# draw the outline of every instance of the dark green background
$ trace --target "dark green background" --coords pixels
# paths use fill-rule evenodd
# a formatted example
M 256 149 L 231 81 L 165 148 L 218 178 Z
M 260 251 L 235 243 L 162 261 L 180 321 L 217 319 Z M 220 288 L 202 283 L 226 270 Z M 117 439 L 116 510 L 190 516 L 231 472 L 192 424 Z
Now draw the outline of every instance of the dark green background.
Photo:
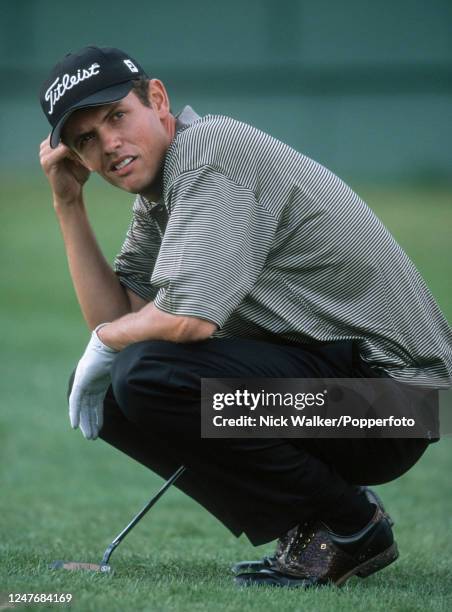
M 38 90 L 50 67 L 67 52 L 88 44 L 118 46 L 133 54 L 152 75 L 166 82 L 176 112 L 188 102 L 201 114 L 222 113 L 250 122 L 295 146 L 348 179 L 442 179 L 452 176 L 452 1 L 448 0 L 345 1 L 329 0 L 232 0 L 221 2 L 204 0 L 163 2 L 136 0 L 129 2 L 98 0 L 74 2 L 47 0 L 2 1 L 0 31 L 0 78 L 2 93 L 0 104 L 0 160 L 4 167 L 36 166 L 36 147 L 49 129 L 37 102 Z
M 449 612 L 452 608 L 451 488 L 452 438 L 432 446 L 417 466 L 401 478 L 378 489 L 396 522 L 395 533 L 402 554 L 399 562 L 365 581 L 354 580 L 342 589 L 308 593 L 235 590 L 227 567 L 235 561 L 273 552 L 271 543 L 255 551 L 244 537 L 237 540 L 194 502 L 173 488 L 116 551 L 112 561 L 117 573 L 113 579 L 87 574 L 52 574 L 46 564 L 59 558 L 96 562 L 112 538 L 160 485 L 161 479 L 102 442 L 86 442 L 79 431 L 70 431 L 65 397 L 67 377 L 90 339 L 69 280 L 63 244 L 51 203 L 50 190 L 38 164 L 38 144 L 49 131 L 36 94 L 51 65 L 67 51 L 89 43 L 121 46 L 166 82 L 176 111 L 189 102 L 201 113 L 221 112 L 248 121 L 278 136 L 337 172 L 369 203 L 415 263 L 447 317 L 452 322 L 450 251 L 452 155 L 452 2 L 448 0 L 356 1 L 311 1 L 147 2 L 8 0 L 0 3 L 0 178 L 1 200 L 0 225 L 0 334 L 0 592 L 73 592 L 76 612 L 198 611 L 385 612 L 395 610 Z M 86 187 L 89 216 L 109 262 L 120 247 L 130 217 L 132 197 L 92 177 Z

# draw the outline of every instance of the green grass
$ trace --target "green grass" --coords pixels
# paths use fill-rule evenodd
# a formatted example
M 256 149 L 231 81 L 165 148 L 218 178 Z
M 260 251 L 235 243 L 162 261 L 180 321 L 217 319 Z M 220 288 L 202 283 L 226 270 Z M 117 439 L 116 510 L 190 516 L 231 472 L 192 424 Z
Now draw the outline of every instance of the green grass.
M 364 581 L 353 579 L 343 588 L 305 592 L 264 589 L 236 590 L 227 571 L 232 562 L 272 552 L 272 544 L 254 549 L 244 537 L 236 539 L 193 501 L 173 488 L 125 540 L 111 558 L 115 573 L 111 576 L 86 573 L 50 572 L 46 564 L 56 559 L 98 562 L 107 544 L 160 485 L 161 479 L 101 442 L 85 442 L 80 433 L 70 431 L 64 395 L 67 377 L 89 338 L 80 316 L 68 277 L 63 249 L 44 180 L 33 179 L 26 185 L 4 176 L 1 219 L 2 243 L 2 345 L 0 441 L 1 497 L 0 592 L 73 593 L 73 610 L 86 611 L 296 610 L 321 612 L 334 610 L 399 611 L 452 610 L 452 490 L 449 483 L 452 470 L 452 441 L 450 437 L 431 447 L 420 463 L 400 480 L 378 488 L 396 522 L 395 532 L 401 553 L 399 561 L 386 570 Z M 417 265 L 450 321 L 452 316 L 449 234 L 452 218 L 451 191 L 380 189 L 365 187 L 359 191 L 389 227 Z M 95 182 L 90 187 L 92 218 L 108 257 L 112 258 L 120 244 L 130 213 L 128 196 Z M 35 605 L 34 610 L 55 609 L 59 606 Z

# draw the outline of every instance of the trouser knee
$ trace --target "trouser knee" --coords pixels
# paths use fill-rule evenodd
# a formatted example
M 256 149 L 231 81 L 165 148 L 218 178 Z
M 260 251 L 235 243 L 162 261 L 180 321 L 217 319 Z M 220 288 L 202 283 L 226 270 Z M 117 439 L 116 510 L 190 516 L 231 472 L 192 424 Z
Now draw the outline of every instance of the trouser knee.
M 112 388 L 116 400 L 124 414 L 136 421 L 143 417 L 144 410 L 148 419 L 164 405 L 172 405 L 200 399 L 200 377 L 190 370 L 182 357 L 182 351 L 179 344 L 163 341 L 143 342 L 130 345 L 119 353 L 112 366 Z

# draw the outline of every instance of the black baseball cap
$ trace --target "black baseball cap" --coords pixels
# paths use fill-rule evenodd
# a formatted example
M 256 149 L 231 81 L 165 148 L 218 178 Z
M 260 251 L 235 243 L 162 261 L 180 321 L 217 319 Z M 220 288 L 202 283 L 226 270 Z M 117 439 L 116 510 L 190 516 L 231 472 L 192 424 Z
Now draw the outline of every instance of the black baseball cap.
M 67 54 L 53 69 L 41 88 L 40 95 L 40 102 L 43 110 L 52 128 L 50 139 L 51 148 L 56 148 L 60 142 L 61 132 L 65 122 L 74 111 L 78 109 L 112 103 L 125 97 L 131 91 L 132 81 L 141 77 L 148 78 L 144 70 L 134 59 L 124 52 L 115 48 L 88 46 L 74 53 Z

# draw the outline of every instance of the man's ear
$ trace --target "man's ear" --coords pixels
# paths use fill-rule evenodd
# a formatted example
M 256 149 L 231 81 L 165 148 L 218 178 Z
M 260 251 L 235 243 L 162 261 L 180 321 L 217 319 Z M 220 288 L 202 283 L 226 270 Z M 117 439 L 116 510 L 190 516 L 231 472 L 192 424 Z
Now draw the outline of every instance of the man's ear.
M 158 79 L 151 79 L 149 82 L 148 96 L 151 103 L 151 105 L 158 114 L 161 119 L 165 118 L 170 112 L 170 107 L 169 98 L 165 87 L 163 83 Z

